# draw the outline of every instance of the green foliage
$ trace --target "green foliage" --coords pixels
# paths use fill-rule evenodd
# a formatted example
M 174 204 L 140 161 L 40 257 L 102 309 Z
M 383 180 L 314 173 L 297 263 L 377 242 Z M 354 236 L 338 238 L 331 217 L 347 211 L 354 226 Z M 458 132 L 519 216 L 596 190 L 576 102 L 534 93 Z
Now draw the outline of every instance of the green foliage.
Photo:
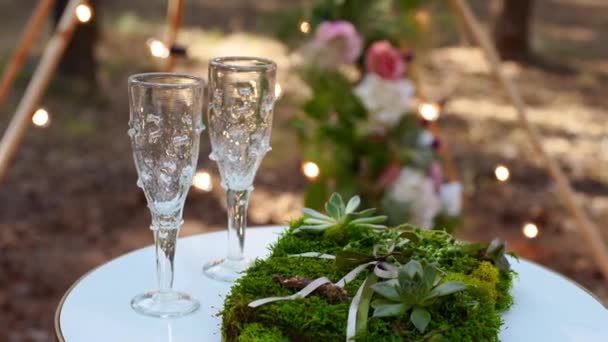
M 440 284 L 441 278 L 439 271 L 434 264 L 423 264 L 413 259 L 402 267 L 399 271 L 397 279 L 392 279 L 375 284 L 372 289 L 383 298 L 371 302 L 374 309 L 374 317 L 381 317 L 402 316 L 411 309 L 410 320 L 421 333 L 424 333 L 431 320 L 431 316 L 426 307 L 432 306 L 440 298 L 466 289 L 466 286 L 460 282 L 445 282 Z
M 366 68 L 365 57 L 373 43 L 388 41 L 402 63 L 408 64 L 412 61 L 413 52 L 423 47 L 429 31 L 415 16 L 422 10 L 428 10 L 433 0 L 316 0 L 309 3 L 307 7 L 273 16 L 271 22 L 279 22 L 275 30 L 280 39 L 292 47 L 298 47 L 303 63 L 296 69 L 310 90 L 310 96 L 301 106 L 301 114 L 294 117 L 290 122 L 298 136 L 304 159 L 316 163 L 321 171 L 319 175 L 310 185 L 305 198 L 305 206 L 319 211 L 330 192 L 337 192 L 349 197 L 359 193 L 365 206 L 377 208 L 394 220 L 388 224 L 400 223 L 412 218 L 410 204 L 391 200 L 387 194 L 387 189 L 395 179 L 385 176 L 391 167 L 411 167 L 427 174 L 431 164 L 439 158 L 436 152 L 437 144 L 420 142 L 420 135 L 424 130 L 415 113 L 405 107 L 384 99 L 379 101 L 395 109 L 380 108 L 360 99 L 370 97 L 369 91 L 360 90 L 368 95 L 357 95 L 354 89 L 365 75 L 375 72 Z M 315 40 L 315 33 L 322 22 L 345 21 L 353 25 L 358 36 L 362 38 L 362 50 L 359 56 L 335 61 L 316 50 L 333 49 L 332 44 L 339 45 L 344 42 L 333 42 L 321 47 L 310 43 Z M 435 227 L 451 231 L 460 221 L 455 217 L 443 216 L 436 219 Z M 400 74 L 393 84 L 398 89 L 408 89 L 409 73 L 416 68 L 407 65 L 408 74 Z M 330 227 L 325 234 L 341 240 L 344 231 Z M 410 100 L 404 96 L 396 96 L 404 104 Z M 302 24 L 306 24 L 307 30 L 301 30 Z M 387 79 L 382 82 L 386 88 Z
M 298 134 L 304 157 L 318 165 L 322 171 L 316 182 L 312 184 L 306 197 L 306 206 L 316 209 L 320 209 L 326 196 L 333 191 L 349 196 L 360 193 L 366 205 L 377 207 L 382 191 L 374 186 L 380 174 L 389 163 L 396 162 L 402 164 L 409 163 L 416 133 L 422 128 L 411 118 L 404 120 L 406 127 L 395 128 L 394 137 L 376 140 L 370 138 L 368 128 L 368 113 L 361 101 L 353 92 L 354 82 L 338 69 L 319 68 L 313 64 L 300 68 L 300 74 L 310 89 L 312 95 L 302 106 L 303 116 L 298 116 L 292 120 L 292 125 Z M 282 16 L 288 19 L 277 30 L 282 40 L 289 42 L 300 42 L 311 37 L 300 32 L 298 27 L 302 21 L 307 21 L 312 28 L 311 33 L 322 21 L 344 20 L 352 23 L 363 38 L 365 48 L 376 40 L 389 40 L 397 47 L 407 40 L 410 48 L 419 34 L 412 16 L 420 4 L 407 3 L 391 0 L 362 1 L 358 0 L 320 0 L 313 3 L 310 10 L 298 10 Z M 363 56 L 355 65 L 363 72 Z M 404 144 L 399 141 L 406 136 L 415 137 Z
M 304 103 L 302 108 L 305 116 L 293 119 L 292 124 L 298 135 L 303 152 L 305 158 L 316 163 L 322 171 L 320 178 L 311 186 L 309 194 L 306 199 L 306 205 L 315 209 L 320 209 L 329 192 L 335 191 L 347 196 L 351 196 L 358 192 L 359 184 L 357 172 L 360 156 L 365 155 L 368 141 L 366 134 L 357 129 L 367 120 L 367 113 L 358 97 L 353 94 L 351 82 L 337 71 L 310 69 L 302 70 L 302 75 L 312 91 L 312 95 L 309 100 Z M 329 179 L 333 184 L 333 190 L 329 185 Z
M 307 68 L 302 71 L 302 75 L 312 92 L 312 96 L 303 105 L 304 116 L 292 119 L 291 123 L 297 133 L 304 158 L 317 164 L 321 171 L 320 177 L 310 185 L 305 203 L 309 208 L 320 209 L 329 192 L 336 192 L 349 196 L 360 193 L 366 206 L 379 207 L 383 189 L 376 187 L 378 179 L 387 166 L 393 163 L 401 165 L 411 165 L 425 169 L 436 157 L 431 148 L 420 148 L 417 144 L 417 138 L 422 129 L 415 115 L 404 115 L 399 125 L 382 137 L 371 137 L 366 127 L 368 123 L 368 114 L 360 100 L 352 91 L 353 85 L 343 74 L 336 70 Z
M 297 45 L 308 36 L 299 31 L 299 23 L 306 20 L 314 28 L 324 21 L 333 20 L 344 20 L 353 23 L 366 41 L 386 39 L 396 43 L 406 40 L 413 44 L 425 38 L 414 18 L 415 11 L 425 5 L 429 1 L 415 0 L 375 0 L 371 1 L 361 0 L 315 0 L 309 10 L 298 9 L 281 13 L 280 19 L 275 30 L 279 39 L 291 46 Z M 275 22 L 278 20 L 275 12 L 272 18 Z
M 271 256 L 266 260 L 257 260 L 244 277 L 238 280 L 227 297 L 222 312 L 222 334 L 225 341 L 344 341 L 350 301 L 370 273 L 364 272 L 344 287 L 350 300 L 335 303 L 315 293 L 305 298 L 271 303 L 255 308 L 248 307 L 248 303 L 261 298 L 292 295 L 296 290 L 287 289 L 271 279 L 275 274 L 285 278 L 297 276 L 313 279 L 324 276 L 335 283 L 349 271 L 349 267 L 364 260 L 359 259 L 348 265 L 342 265 L 333 260 L 288 256 L 294 254 L 313 252 L 354 257 L 382 259 L 404 264 L 396 283 L 405 285 L 408 301 L 430 305 L 419 305 L 400 316 L 368 318 L 366 331 L 359 331 L 356 341 L 498 341 L 498 333 L 502 323 L 500 313 L 511 305 L 513 299 L 509 293 L 512 282 L 512 273 L 502 271 L 489 261 L 480 260 L 477 255 L 471 255 L 464 244 L 460 243 L 445 231 L 425 231 L 402 226 L 381 230 L 364 229 L 348 231 L 343 242 L 329 239 L 320 234 L 304 231 L 295 235 L 293 231 L 305 224 L 306 216 L 290 223 L 290 227 L 271 248 Z M 343 208 L 335 198 L 332 212 L 337 213 Z M 379 290 L 388 295 L 387 299 L 396 298 L 389 290 Z M 400 261 L 391 258 L 390 253 L 400 253 Z M 454 283 L 466 286 L 466 291 L 451 292 L 460 289 Z M 406 238 L 408 243 L 393 244 Z M 369 307 L 369 316 L 376 310 Z M 410 258 L 419 261 L 407 263 Z M 344 204 L 344 213 L 349 205 Z M 383 287 L 376 284 L 373 289 Z

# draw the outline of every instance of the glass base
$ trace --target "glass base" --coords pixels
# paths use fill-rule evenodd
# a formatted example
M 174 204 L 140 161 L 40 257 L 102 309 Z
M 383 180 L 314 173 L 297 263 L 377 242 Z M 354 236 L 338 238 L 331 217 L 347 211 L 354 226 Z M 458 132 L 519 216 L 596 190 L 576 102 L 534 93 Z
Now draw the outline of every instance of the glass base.
M 220 260 L 215 260 L 208 263 L 203 266 L 203 271 L 205 275 L 213 279 L 226 282 L 233 282 L 244 275 L 244 271 L 248 269 L 251 266 L 252 262 L 246 259 L 238 260 L 222 259 L 218 259 Z
M 163 318 L 181 317 L 189 314 L 199 309 L 200 303 L 189 295 L 181 292 L 164 292 L 152 291 L 138 295 L 131 300 L 131 307 L 137 312 L 144 315 Z

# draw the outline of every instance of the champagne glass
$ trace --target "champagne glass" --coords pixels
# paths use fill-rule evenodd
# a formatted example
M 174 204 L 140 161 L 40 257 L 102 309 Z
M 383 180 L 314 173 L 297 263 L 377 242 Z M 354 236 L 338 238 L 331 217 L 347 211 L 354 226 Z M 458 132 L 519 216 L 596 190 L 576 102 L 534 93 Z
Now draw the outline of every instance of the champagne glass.
M 172 290 L 174 275 L 174 259 L 178 234 L 183 221 L 182 216 L 185 200 L 192 181 L 198 158 L 200 134 L 204 128 L 202 121 L 203 80 L 192 76 L 169 73 L 147 73 L 129 76 L 130 120 L 128 134 L 131 139 L 133 154 L 138 175 L 137 185 L 143 189 L 152 216 L 151 229 L 154 235 L 158 289 L 138 295 L 132 299 L 131 305 L 134 310 L 142 314 L 158 317 L 178 317 L 196 311 L 201 304 L 188 294 Z
M 230 282 L 235 280 L 250 266 L 250 262 L 243 257 L 248 201 L 255 175 L 264 156 L 270 149 L 270 139 L 274 102 L 276 63 L 266 59 L 250 57 L 219 57 L 211 60 L 209 69 L 208 108 L 208 121 L 212 152 L 209 159 L 216 160 L 227 199 L 228 227 L 228 257 L 209 262 L 203 268 L 206 275 L 214 279 Z

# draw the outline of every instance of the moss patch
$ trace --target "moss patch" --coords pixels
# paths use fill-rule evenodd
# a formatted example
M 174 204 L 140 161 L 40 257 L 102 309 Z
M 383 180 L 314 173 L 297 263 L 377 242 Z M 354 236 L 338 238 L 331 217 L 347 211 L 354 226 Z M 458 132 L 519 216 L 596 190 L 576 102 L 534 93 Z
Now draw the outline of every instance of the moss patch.
M 280 330 L 276 327 L 265 327 L 260 324 L 256 323 L 252 323 L 244 326 L 242 331 L 237 340 L 239 342 L 289 342 L 289 339 L 282 334 Z
M 350 301 L 366 277 L 365 272 L 345 287 L 350 300 L 332 304 L 325 298 L 314 293 L 306 298 L 290 301 L 281 301 L 268 304 L 253 309 L 246 306 L 253 300 L 273 296 L 285 296 L 293 294 L 296 290 L 286 289 L 272 279 L 273 275 L 280 275 L 285 278 L 300 276 L 312 279 L 324 276 L 335 282 L 349 271 L 337 268 L 333 260 L 288 256 L 292 254 L 311 252 L 334 254 L 344 250 L 371 254 L 375 245 L 385 246 L 400 234 L 399 229 L 389 229 L 378 232 L 367 229 L 358 229 L 347 231 L 337 240 L 323 233 L 312 232 L 290 233 L 303 222 L 296 220 L 271 248 L 271 256 L 266 260 L 258 260 L 234 286 L 225 301 L 222 329 L 224 340 L 229 341 L 264 342 L 277 341 L 344 341 L 348 311 Z M 512 298 L 509 292 L 512 285 L 512 274 L 501 271 L 492 264 L 467 253 L 462 244 L 443 231 L 416 231 L 420 241 L 411 241 L 396 249 L 420 261 L 436 262 L 444 275 L 444 281 L 459 281 L 469 286 L 465 291 L 443 298 L 429 308 L 432 319 L 425 333 L 421 334 L 410 322 L 407 314 L 402 317 L 380 318 L 369 317 L 367 334 L 357 337 L 357 341 L 498 341 L 498 335 L 502 321 L 499 313 L 512 305 Z

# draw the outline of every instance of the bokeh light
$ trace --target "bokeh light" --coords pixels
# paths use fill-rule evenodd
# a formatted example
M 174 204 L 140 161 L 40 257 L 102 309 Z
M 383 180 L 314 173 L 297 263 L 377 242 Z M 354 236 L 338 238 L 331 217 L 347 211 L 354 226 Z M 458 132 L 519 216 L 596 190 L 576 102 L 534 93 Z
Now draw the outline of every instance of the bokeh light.
M 310 23 L 306 22 L 308 21 L 303 21 L 301 22 L 300 23 L 299 28 L 302 33 L 306 34 L 310 32 Z
M 301 168 L 304 175 L 309 179 L 314 179 L 319 176 L 320 172 L 318 165 L 313 162 L 307 161 L 303 163 Z
M 526 222 L 522 228 L 522 232 L 524 236 L 530 239 L 536 238 L 539 232 L 539 230 L 536 224 L 530 222 Z
M 89 5 L 85 4 L 81 4 L 76 7 L 75 12 L 77 18 L 81 23 L 85 23 L 89 21 L 92 17 L 92 10 Z
M 37 110 L 36 110 L 32 117 L 32 120 L 33 124 L 39 127 L 45 127 L 49 125 L 50 123 L 50 118 L 49 114 L 45 109 L 41 108 Z
M 281 97 L 282 93 L 282 88 L 280 84 L 278 83 L 276 83 L 275 88 L 275 98 L 278 99 Z
M 211 176 L 208 172 L 204 171 L 199 171 L 194 175 L 193 180 L 193 186 L 198 189 L 207 192 L 211 191 L 213 188 L 212 180 Z
M 508 168 L 506 166 L 502 165 L 498 165 L 495 169 L 494 172 L 497 179 L 501 182 L 506 182 L 510 177 L 510 172 Z
M 419 110 L 420 116 L 424 119 L 428 121 L 435 121 L 439 118 L 440 114 L 440 109 L 438 105 L 429 103 L 424 103 L 419 106 Z
M 168 58 L 170 54 L 170 51 L 163 42 L 157 39 L 152 38 L 147 41 L 147 44 L 150 50 L 151 55 L 158 58 Z

